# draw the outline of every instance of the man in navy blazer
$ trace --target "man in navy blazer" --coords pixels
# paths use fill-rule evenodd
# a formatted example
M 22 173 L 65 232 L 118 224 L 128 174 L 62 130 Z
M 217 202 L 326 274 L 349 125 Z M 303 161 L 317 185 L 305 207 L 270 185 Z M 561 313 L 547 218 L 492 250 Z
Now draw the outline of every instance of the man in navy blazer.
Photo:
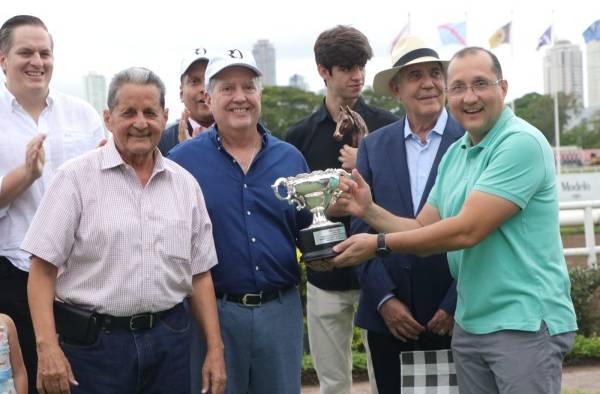
M 447 63 L 439 59 L 437 53 L 416 36 L 407 36 L 399 40 L 392 53 L 393 67 L 377 74 L 373 85 L 376 93 L 395 97 L 403 104 L 406 111 L 405 117 L 370 134 L 360 144 L 357 160 L 357 169 L 371 187 L 374 202 L 395 214 L 404 217 L 415 217 L 422 207 L 435 181 L 439 161 L 449 146 L 465 132 L 445 109 L 444 69 Z M 385 245 L 381 245 L 380 256 L 358 267 L 361 289 L 361 294 L 356 320 L 357 325 L 368 330 L 368 338 L 379 394 L 400 393 L 400 369 L 399 354 L 404 351 L 450 349 L 453 315 L 456 303 L 456 285 L 450 274 L 445 254 L 422 257 L 394 253 L 386 256 Z M 352 233 L 374 232 L 367 224 L 358 219 L 352 219 Z

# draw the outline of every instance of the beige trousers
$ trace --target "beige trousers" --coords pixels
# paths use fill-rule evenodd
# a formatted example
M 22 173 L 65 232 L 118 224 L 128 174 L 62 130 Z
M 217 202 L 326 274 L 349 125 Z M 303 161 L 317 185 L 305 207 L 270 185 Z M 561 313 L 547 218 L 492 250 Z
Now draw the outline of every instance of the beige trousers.
M 360 290 L 332 291 L 320 289 L 308 283 L 307 288 L 307 321 L 309 342 L 312 360 L 319 379 L 321 394 L 350 394 L 352 382 L 352 354 L 351 350 L 353 321 Z M 361 336 L 368 355 L 368 372 L 372 394 L 377 394 L 375 379 L 373 374 L 370 355 L 366 338 L 366 331 L 362 329 Z

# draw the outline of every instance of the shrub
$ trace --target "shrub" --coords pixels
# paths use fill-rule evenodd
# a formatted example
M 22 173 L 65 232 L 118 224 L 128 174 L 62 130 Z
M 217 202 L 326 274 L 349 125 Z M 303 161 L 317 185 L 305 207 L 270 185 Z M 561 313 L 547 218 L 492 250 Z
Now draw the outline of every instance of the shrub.
M 600 270 L 593 270 L 577 268 L 570 271 L 571 285 L 571 295 L 577 317 L 577 321 L 579 328 L 579 334 L 586 336 L 592 336 L 600 334 L 600 312 L 591 310 L 591 306 L 595 291 L 600 288 Z

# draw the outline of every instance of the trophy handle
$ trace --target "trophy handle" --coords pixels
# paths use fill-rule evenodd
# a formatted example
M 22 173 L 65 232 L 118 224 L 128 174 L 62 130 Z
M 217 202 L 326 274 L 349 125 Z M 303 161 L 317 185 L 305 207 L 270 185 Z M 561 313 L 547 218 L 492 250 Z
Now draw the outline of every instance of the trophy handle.
M 291 197 L 291 192 L 287 184 L 287 179 L 284 177 L 279 177 L 275 182 L 272 186 L 271 186 L 277 199 L 284 201 L 290 201 Z M 279 188 L 282 184 L 285 186 L 286 192 L 287 193 L 285 197 L 281 196 L 279 192 Z

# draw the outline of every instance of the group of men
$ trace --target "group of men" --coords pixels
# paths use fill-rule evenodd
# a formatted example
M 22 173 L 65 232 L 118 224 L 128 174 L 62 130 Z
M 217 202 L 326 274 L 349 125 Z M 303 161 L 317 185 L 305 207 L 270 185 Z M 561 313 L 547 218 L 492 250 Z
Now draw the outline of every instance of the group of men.
M 314 46 L 317 69 L 325 84 L 326 96 L 316 112 L 292 126 L 282 142 L 261 125 L 261 73 L 250 54 L 241 50 L 213 51 L 196 47 L 181 62 L 180 96 L 185 108 L 179 121 L 166 129 L 165 85 L 150 69 L 130 68 L 116 74 L 110 84 L 104 124 L 113 137 L 103 146 L 103 124 L 88 104 L 51 90 L 53 40 L 42 21 L 33 16 L 15 16 L 0 27 L 0 62 L 7 81 L 1 92 L 0 129 L 6 136 L 0 144 L 0 312 L 11 314 L 17 325 L 32 392 L 122 393 L 127 392 L 300 393 L 303 324 L 296 251 L 300 231 L 311 223 L 311 215 L 276 199 L 270 186 L 278 178 L 321 169 L 341 167 L 353 171 L 353 180 L 342 181 L 342 195 L 331 211 L 353 236 L 336 247 L 340 255 L 323 264 L 308 265 L 307 313 L 309 342 L 322 393 L 350 393 L 352 321 L 365 330 L 363 338 L 372 362 L 374 393 L 400 392 L 400 352 L 454 348 L 460 392 L 560 392 L 560 363 L 571 345 L 576 327 L 558 229 L 553 159 L 541 134 L 502 106 L 508 88 L 495 55 L 481 48 L 468 48 L 455 55 L 449 65 L 418 36 L 402 37 L 392 51 L 392 67 L 375 75 L 374 92 L 397 98 L 407 113 L 402 119 L 364 102 L 360 95 L 365 82 L 365 66 L 373 52 L 366 37 L 354 27 L 337 26 L 320 34 Z M 338 142 L 333 135 L 342 106 L 360 113 L 371 133 L 354 147 L 350 135 Z M 355 269 L 344 267 L 368 260 Z

